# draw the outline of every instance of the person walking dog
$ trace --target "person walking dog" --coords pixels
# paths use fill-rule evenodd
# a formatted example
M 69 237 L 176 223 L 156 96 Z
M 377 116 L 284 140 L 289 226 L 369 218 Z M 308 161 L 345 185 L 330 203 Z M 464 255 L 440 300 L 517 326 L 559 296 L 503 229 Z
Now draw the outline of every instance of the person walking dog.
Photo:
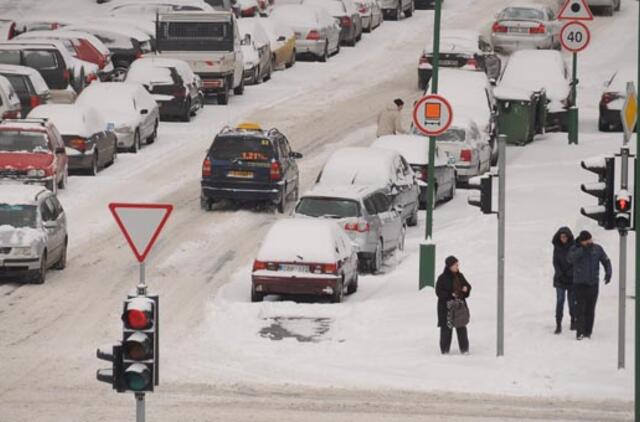
M 443 272 L 438 278 L 436 284 L 436 294 L 438 298 L 437 306 L 438 326 L 440 329 L 440 348 L 442 354 L 448 354 L 451 346 L 453 329 L 455 328 L 457 336 L 459 348 L 462 354 L 468 353 L 469 349 L 469 344 L 467 328 L 466 326 L 469 321 L 469 313 L 466 300 L 469 296 L 471 290 L 471 286 L 467 281 L 463 274 L 459 271 L 459 262 L 457 258 L 453 256 L 448 256 L 445 261 L 445 267 Z
M 575 290 L 573 284 L 573 266 L 568 260 L 568 254 L 574 242 L 574 238 L 571 230 L 567 227 L 560 227 L 553 237 L 552 242 L 554 247 L 553 254 L 553 264 L 554 270 L 553 285 L 556 291 L 556 306 L 555 313 L 556 325 L 555 334 L 560 334 L 562 331 L 562 323 L 564 310 L 565 296 L 568 303 L 569 314 L 571 319 L 570 326 L 570 330 L 575 330 L 576 320 L 576 307 Z
M 604 282 L 608 285 L 612 276 L 612 268 L 611 263 L 603 248 L 599 245 L 593 242 L 591 234 L 587 231 L 581 231 L 569 253 L 568 258 L 569 262 L 573 265 L 573 282 L 576 290 L 577 308 L 577 329 L 576 336 L 577 340 L 591 337 L 595 318 L 595 311 L 599 288 L 600 265 L 604 266 L 605 272 Z

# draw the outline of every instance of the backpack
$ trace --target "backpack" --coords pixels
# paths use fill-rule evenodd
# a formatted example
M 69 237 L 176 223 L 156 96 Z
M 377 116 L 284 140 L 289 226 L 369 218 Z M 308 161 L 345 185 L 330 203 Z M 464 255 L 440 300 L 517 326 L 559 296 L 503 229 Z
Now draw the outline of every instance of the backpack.
M 464 300 L 459 299 L 455 299 L 447 302 L 447 326 L 450 328 L 460 328 L 464 327 L 469 324 L 470 319 L 470 315 L 469 310 Z

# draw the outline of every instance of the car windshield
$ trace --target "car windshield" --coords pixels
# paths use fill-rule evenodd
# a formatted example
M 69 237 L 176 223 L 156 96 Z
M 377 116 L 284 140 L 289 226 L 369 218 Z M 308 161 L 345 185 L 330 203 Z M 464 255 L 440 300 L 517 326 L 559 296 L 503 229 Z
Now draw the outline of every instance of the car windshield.
M 39 133 L 19 131 L 9 130 L 0 130 L 0 151 L 9 152 L 39 152 L 48 153 L 49 151 L 47 140 L 44 133 Z
M 458 128 L 451 128 L 445 132 L 437 137 L 437 141 L 453 141 L 460 142 L 465 141 L 466 133 L 464 129 Z
M 503 19 L 528 20 L 544 20 L 544 13 L 540 10 L 530 8 L 518 7 L 509 7 L 504 10 L 501 15 L 502 20 Z
M 270 161 L 273 157 L 273 147 L 271 141 L 267 139 L 251 136 L 235 136 L 231 137 L 218 137 L 214 142 L 210 152 L 211 157 L 215 160 L 232 160 L 257 161 Z
M 359 204 L 354 200 L 330 198 L 302 198 L 296 208 L 296 213 L 312 217 L 344 218 L 351 217 L 359 217 Z
M 35 205 L 24 205 L 0 204 L 0 226 L 7 225 L 18 228 L 23 227 L 29 227 L 36 228 L 36 214 L 37 210 Z
M 159 22 L 157 25 L 157 45 L 159 50 L 198 51 L 232 51 L 234 43 L 234 32 L 231 22 L 218 22 L 214 21 L 202 22 L 195 21 L 187 22 Z

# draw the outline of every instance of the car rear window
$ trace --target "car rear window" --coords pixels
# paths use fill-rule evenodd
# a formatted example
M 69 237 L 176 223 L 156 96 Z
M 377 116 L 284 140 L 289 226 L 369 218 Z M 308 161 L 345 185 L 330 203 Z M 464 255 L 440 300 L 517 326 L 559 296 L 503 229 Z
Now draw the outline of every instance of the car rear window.
M 18 95 L 21 96 L 29 95 L 29 88 L 26 79 L 28 77 L 14 74 L 1 74 L 8 79 Z
M 29 152 L 49 152 L 48 144 L 46 136 L 44 133 L 29 132 L 9 130 L 0 130 L 0 151 L 9 152 L 18 152 L 22 151 Z
M 159 50 L 198 51 L 233 51 L 234 32 L 230 22 L 158 22 L 157 43 Z
M 234 136 L 232 137 L 217 137 L 212 146 L 210 152 L 211 157 L 216 160 L 232 160 L 255 161 L 271 161 L 274 157 L 274 147 L 269 139 L 250 136 Z
M 7 64 L 11 64 L 20 65 L 21 63 L 20 52 L 16 50 L 3 50 L 5 51 L 0 50 L 0 63 Z
M 0 204 L 0 226 L 7 225 L 14 227 L 36 227 L 37 208 L 33 205 Z
M 502 13 L 501 18 L 504 19 L 527 20 L 545 20 L 544 13 L 540 10 L 530 8 L 516 7 L 510 7 L 505 9 Z
M 57 67 L 57 63 L 56 58 L 54 53 L 50 51 L 36 50 L 30 50 L 24 52 L 24 57 L 25 65 L 39 70 L 46 69 L 54 69 Z
M 312 217 L 344 218 L 351 217 L 358 217 L 360 214 L 360 208 L 358 202 L 349 199 L 327 198 L 315 198 L 310 197 L 306 198 L 302 198 L 296 208 L 296 213 Z
M 451 128 L 444 133 L 438 136 L 437 139 L 439 141 L 448 141 L 461 142 L 465 141 L 466 137 L 466 133 L 464 129 L 456 128 Z

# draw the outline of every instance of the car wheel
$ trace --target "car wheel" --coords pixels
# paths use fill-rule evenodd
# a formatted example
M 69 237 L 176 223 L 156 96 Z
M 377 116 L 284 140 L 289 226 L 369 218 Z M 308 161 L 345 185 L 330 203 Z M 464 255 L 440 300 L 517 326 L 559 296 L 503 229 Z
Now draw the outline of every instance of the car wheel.
M 620 11 L 621 7 L 621 0 L 618 0 L 618 1 L 615 7 L 615 11 Z
M 240 84 L 238 87 L 234 88 L 234 94 L 237 95 L 243 95 L 244 93 L 244 76 L 241 80 Z
M 219 105 L 227 105 L 229 101 L 229 94 L 230 94 L 228 86 L 227 86 L 221 94 L 220 92 L 217 96 L 217 101 Z
M 370 272 L 373 274 L 379 274 L 381 270 L 383 258 L 383 244 L 381 239 L 377 243 L 376 249 L 370 263 Z
M 33 280 L 34 285 L 35 284 L 43 284 L 46 280 L 46 275 L 47 267 L 46 263 L 47 259 L 47 255 L 46 250 L 45 250 L 42 255 L 40 262 L 40 267 L 35 276 Z
M 358 281 L 359 277 L 357 272 L 355 272 L 355 274 L 353 278 L 349 284 L 347 290 L 347 294 L 351 295 L 351 294 L 355 293 L 358 289 Z
M 191 120 L 191 101 L 187 99 L 187 103 L 185 107 L 185 110 L 182 116 L 181 115 L 181 120 L 184 122 L 190 122 Z
M 605 6 L 603 10 L 603 15 L 609 17 L 613 16 L 614 12 L 614 7 L 612 6 Z
M 93 155 L 92 162 L 91 166 L 89 170 L 89 175 L 91 176 L 95 176 L 98 174 L 99 168 L 98 152 L 96 150 Z
M 272 58 L 269 64 L 268 72 L 267 73 L 264 78 L 264 81 L 269 81 L 271 78 L 274 67 L 274 59 Z
M 418 208 L 417 206 L 410 218 L 408 219 L 407 224 L 408 226 L 413 227 L 418 225 Z M 434 191 L 434 197 L 436 197 L 437 199 L 437 195 Z
M 264 294 L 260 293 L 255 290 L 255 286 L 252 285 L 251 292 L 251 302 L 262 302 L 264 298 Z
M 319 59 L 320 62 L 327 62 L 329 56 L 328 49 L 328 41 L 327 44 L 326 43 L 325 48 L 323 54 Z
M 117 146 L 117 142 L 118 141 L 114 142 L 113 149 L 112 157 L 109 163 L 109 165 L 113 165 L 116 162 L 117 158 L 118 150 Z
M 331 302 L 334 303 L 341 303 L 343 299 L 344 293 L 344 274 L 339 281 L 337 283 L 336 288 L 333 293 L 331 297 Z
M 291 59 L 287 64 L 286 62 L 285 66 L 286 68 L 290 68 L 295 64 L 296 60 L 296 52 L 294 48 Z
M 210 199 L 203 196 L 201 196 L 200 200 L 201 208 L 205 211 L 211 211 L 212 209 L 213 201 Z
M 405 225 L 403 225 L 401 229 L 401 231 L 400 236 L 398 241 L 397 250 L 402 251 L 404 251 L 405 247 L 406 233 L 407 229 Z
M 65 167 L 62 177 L 62 178 L 58 183 L 58 188 L 61 189 L 66 189 L 66 188 L 68 184 L 68 167 Z
M 286 186 L 284 186 L 282 191 L 277 205 L 277 209 L 279 213 L 284 214 L 286 210 L 287 195 L 286 194 Z
M 140 135 L 138 131 L 136 131 L 134 135 L 134 139 L 133 144 L 130 148 L 129 151 L 132 153 L 137 153 L 140 149 Z
M 159 121 L 156 120 L 152 134 L 147 138 L 146 143 L 147 145 L 152 144 L 156 141 L 158 134 Z
M 55 265 L 54 268 L 57 270 L 63 270 L 66 268 L 67 254 L 67 239 L 65 239 L 65 244 L 64 244 L 60 259 L 58 261 Z
M 406 11 L 405 12 L 405 17 L 409 18 L 410 17 L 413 15 L 414 9 L 414 4 L 413 0 L 412 0 L 410 8 Z

